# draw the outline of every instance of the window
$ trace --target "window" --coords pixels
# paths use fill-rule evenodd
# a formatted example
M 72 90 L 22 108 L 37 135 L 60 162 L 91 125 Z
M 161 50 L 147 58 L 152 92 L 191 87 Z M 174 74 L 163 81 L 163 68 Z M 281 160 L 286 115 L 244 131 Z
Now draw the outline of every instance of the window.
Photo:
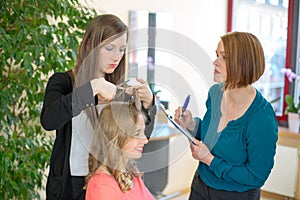
M 285 120 L 284 111 L 285 106 L 284 97 L 285 93 L 292 93 L 299 96 L 300 84 L 292 84 L 290 85 L 281 70 L 284 68 L 292 68 L 293 71 L 296 71 L 296 65 L 298 65 L 298 74 L 299 72 L 299 46 L 298 49 L 298 62 L 296 63 L 296 54 L 296 49 L 291 46 L 297 44 L 298 31 L 294 29 L 298 27 L 298 23 L 299 10 L 299 2 L 294 2 L 294 0 L 228 0 L 228 31 L 246 31 L 255 34 L 260 40 L 263 46 L 265 54 L 266 67 L 264 75 L 254 84 L 257 89 L 259 89 L 264 96 L 272 105 L 279 120 Z M 293 14 L 297 13 L 297 21 Z
M 298 16 L 298 20 L 295 20 L 295 24 L 297 24 L 297 27 L 294 28 L 296 33 L 295 35 L 296 39 L 295 44 L 297 45 L 296 49 L 297 48 L 296 52 L 297 52 L 294 60 L 296 61 L 292 64 L 295 66 L 293 69 L 299 76 L 300 74 L 300 43 L 299 45 L 300 37 L 300 13 L 299 15 L 300 9 L 300 3 L 298 6 L 298 9 L 296 9 Z M 294 97 L 300 97 L 300 80 L 295 80 L 294 85 L 295 83 L 295 86 Z M 299 99 L 299 98 L 293 98 L 296 100 L 296 104 L 298 103 Z

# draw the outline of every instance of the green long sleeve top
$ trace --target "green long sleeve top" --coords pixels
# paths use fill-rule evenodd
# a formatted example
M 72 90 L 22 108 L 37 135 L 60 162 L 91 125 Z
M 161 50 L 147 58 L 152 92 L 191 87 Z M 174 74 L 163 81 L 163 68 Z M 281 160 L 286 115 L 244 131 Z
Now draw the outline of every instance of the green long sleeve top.
M 278 137 L 278 126 L 274 110 L 271 105 L 261 94 L 257 89 L 256 96 L 252 103 L 243 116 L 235 120 L 230 121 L 227 125 L 221 132 L 217 133 L 217 128 L 221 114 L 220 105 L 223 93 L 223 84 L 216 84 L 210 89 L 206 103 L 207 110 L 202 120 L 199 118 L 195 118 L 197 124 L 194 133 L 197 139 L 201 140 L 207 145 L 214 157 L 210 166 L 200 162 L 197 170 L 202 180 L 209 186 L 218 190 L 234 191 L 241 192 L 256 188 L 260 188 L 265 182 L 269 175 L 274 164 L 274 157 L 276 149 L 276 144 Z

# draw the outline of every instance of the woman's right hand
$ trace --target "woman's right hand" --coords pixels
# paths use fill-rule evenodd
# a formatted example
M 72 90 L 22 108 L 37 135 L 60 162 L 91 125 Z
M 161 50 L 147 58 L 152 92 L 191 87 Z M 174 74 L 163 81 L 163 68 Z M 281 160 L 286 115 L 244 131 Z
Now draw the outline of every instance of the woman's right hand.
M 109 101 L 115 97 L 117 89 L 116 85 L 113 84 L 107 81 L 102 77 L 100 78 L 94 79 L 90 81 L 93 93 L 93 96 L 97 95 L 98 96 L 98 100 L 105 100 Z
M 193 118 L 191 112 L 189 110 L 185 110 L 184 114 L 183 112 L 182 114 L 182 107 L 180 106 L 175 110 L 175 114 L 174 118 L 176 122 L 182 126 L 182 127 L 191 131 L 194 131 L 196 124 L 196 123 Z

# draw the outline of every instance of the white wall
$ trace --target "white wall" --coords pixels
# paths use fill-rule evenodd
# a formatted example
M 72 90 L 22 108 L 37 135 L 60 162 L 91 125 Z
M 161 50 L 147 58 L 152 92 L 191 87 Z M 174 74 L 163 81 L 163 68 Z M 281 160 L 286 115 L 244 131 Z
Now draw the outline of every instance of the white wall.
M 227 1 L 223 0 L 188 0 L 184 1 L 180 0 L 153 0 L 149 1 L 143 0 L 96 0 L 84 2 L 105 13 L 115 14 L 128 24 L 129 10 L 146 10 L 150 12 L 163 12 L 170 13 L 173 18 L 172 31 L 183 35 L 193 41 L 201 47 L 207 55 L 210 61 L 205 60 L 201 66 L 196 66 L 201 72 L 205 72 L 202 76 L 212 78 L 213 74 L 213 68 L 212 61 L 215 57 L 215 50 L 220 39 L 220 36 L 226 32 L 227 22 Z M 191 181 L 197 165 L 197 161 L 194 161 L 189 150 L 188 142 L 184 136 L 180 136 L 170 140 L 170 162 L 168 183 L 164 191 L 165 194 L 170 194 L 174 192 L 186 189 L 190 187 Z M 189 107 L 193 112 L 193 114 L 202 116 L 205 111 L 205 107 L 204 103 L 207 95 L 207 91 L 200 82 L 197 76 L 195 76 L 194 69 L 188 69 L 187 62 L 177 57 L 172 60 L 172 68 L 179 69 L 178 74 L 183 74 L 188 81 L 189 86 L 192 86 L 193 94 Z M 182 103 L 187 92 L 180 82 L 171 79 L 169 87 L 176 88 L 175 92 L 181 91 L 182 94 L 171 100 L 171 109 L 175 108 Z M 156 78 L 167 78 L 164 72 L 155 73 Z M 184 47 L 188 51 L 194 51 L 188 47 Z M 190 53 L 197 56 L 197 52 Z M 161 62 L 156 59 L 156 63 Z
M 152 0 L 150 1 L 144 0 L 88 0 L 87 4 L 94 7 L 99 10 L 108 13 L 114 14 L 121 18 L 124 22 L 128 22 L 129 10 L 146 10 L 152 12 L 167 12 L 173 15 L 173 27 L 175 31 L 185 35 L 195 41 L 206 50 L 208 54 L 214 58 L 216 47 L 221 35 L 222 35 L 226 32 L 227 22 L 227 0 L 188 0 L 184 1 L 180 0 Z M 83 2 L 86 0 L 80 0 Z

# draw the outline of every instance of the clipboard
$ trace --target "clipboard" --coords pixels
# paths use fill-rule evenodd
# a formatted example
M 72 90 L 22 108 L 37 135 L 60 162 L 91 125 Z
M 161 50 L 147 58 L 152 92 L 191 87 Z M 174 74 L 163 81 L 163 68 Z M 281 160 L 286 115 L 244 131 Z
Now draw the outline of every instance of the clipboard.
M 165 108 L 164 105 L 162 105 L 161 103 L 159 104 L 160 108 L 166 116 L 167 118 L 175 127 L 177 129 L 182 133 L 195 145 L 197 144 L 194 141 L 194 137 L 185 129 L 178 124 L 172 117 Z

